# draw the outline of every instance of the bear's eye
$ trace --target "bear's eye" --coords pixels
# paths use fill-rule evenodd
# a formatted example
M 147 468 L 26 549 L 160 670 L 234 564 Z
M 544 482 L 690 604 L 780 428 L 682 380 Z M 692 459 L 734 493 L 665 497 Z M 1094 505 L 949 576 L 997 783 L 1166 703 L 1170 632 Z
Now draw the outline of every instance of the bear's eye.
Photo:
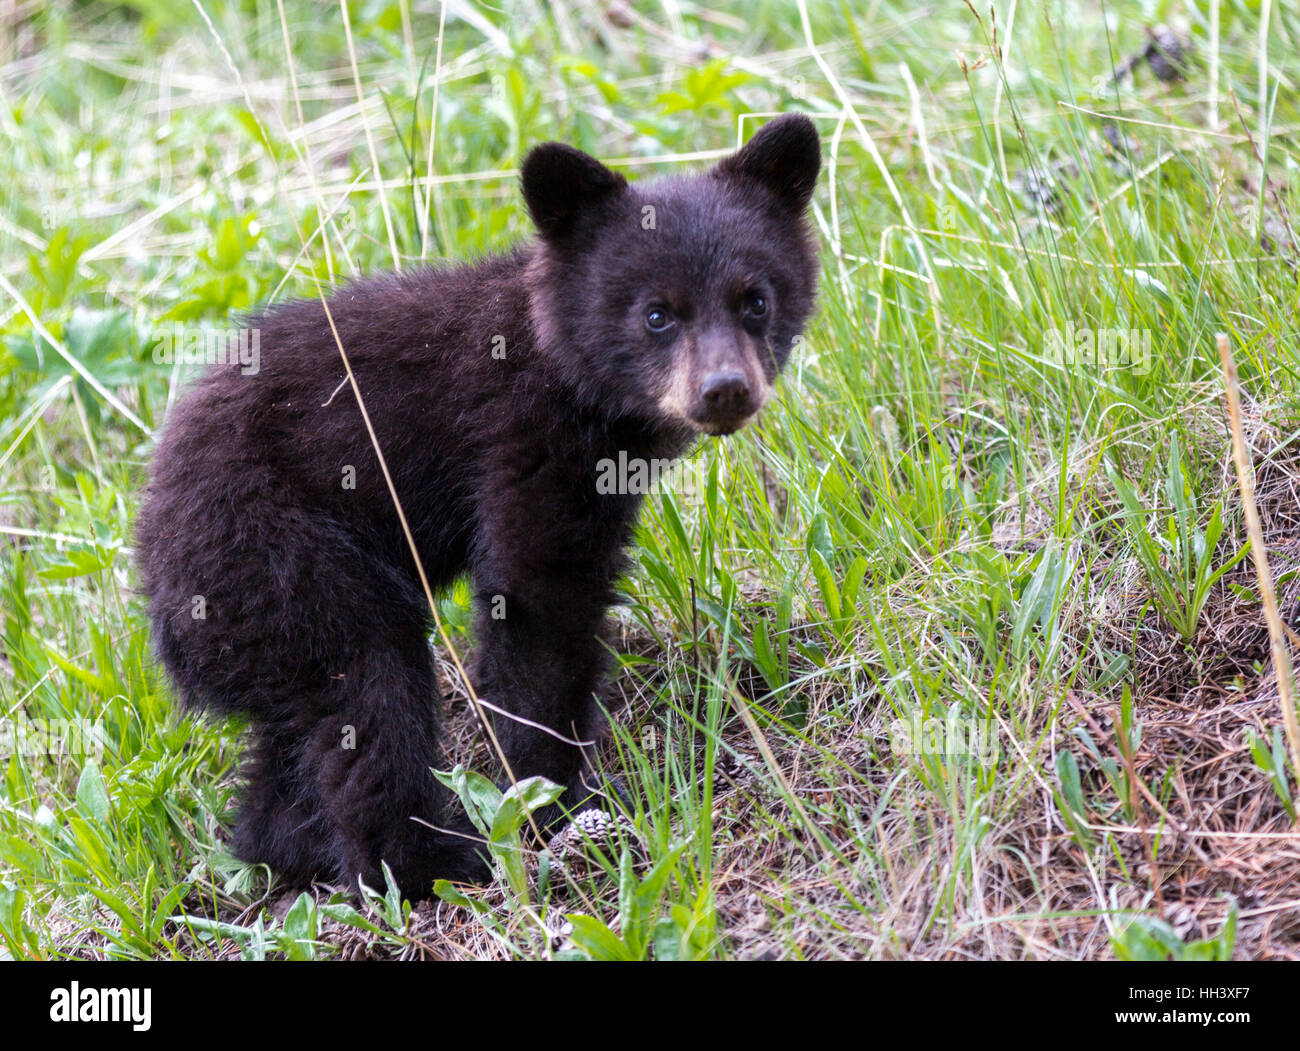
M 752 291 L 746 294 L 744 305 L 744 312 L 747 318 L 760 318 L 766 315 L 769 306 L 765 298 L 760 292 Z
M 645 326 L 652 332 L 663 332 L 672 326 L 674 320 L 669 310 L 661 306 L 653 306 L 647 312 L 645 318 Z

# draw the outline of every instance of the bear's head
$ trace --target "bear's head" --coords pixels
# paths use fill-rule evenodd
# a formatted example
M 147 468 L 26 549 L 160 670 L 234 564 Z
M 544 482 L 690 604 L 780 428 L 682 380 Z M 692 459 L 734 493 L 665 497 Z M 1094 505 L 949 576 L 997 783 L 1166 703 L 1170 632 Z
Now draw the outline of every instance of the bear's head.
M 702 174 L 631 183 L 585 153 L 560 143 L 543 143 L 528 154 L 522 167 L 523 196 L 541 239 L 528 272 L 531 316 L 540 346 L 566 384 L 586 403 L 660 427 L 722 435 L 736 431 L 761 408 L 813 309 L 818 267 L 814 243 L 805 214 L 820 167 L 820 141 L 810 119 L 791 113 L 769 122 L 739 151 Z

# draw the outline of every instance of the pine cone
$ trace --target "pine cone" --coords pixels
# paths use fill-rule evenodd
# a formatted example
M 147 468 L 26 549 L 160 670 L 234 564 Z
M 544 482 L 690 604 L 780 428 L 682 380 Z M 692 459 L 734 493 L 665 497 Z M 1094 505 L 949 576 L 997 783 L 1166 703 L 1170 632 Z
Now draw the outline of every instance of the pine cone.
M 629 842 L 640 844 L 640 838 L 633 821 L 621 814 L 612 815 L 599 808 L 591 808 L 581 812 L 547 843 L 547 848 L 557 868 L 566 869 L 575 874 L 593 871 L 596 866 L 592 864 L 588 854 L 589 844 L 609 856 L 617 856 L 622 844 Z
M 1188 65 L 1188 55 L 1187 50 L 1177 33 L 1165 27 L 1161 26 L 1151 32 L 1151 40 L 1145 52 L 1145 56 L 1148 66 L 1155 77 L 1161 81 L 1167 83 L 1181 79 L 1185 76 Z

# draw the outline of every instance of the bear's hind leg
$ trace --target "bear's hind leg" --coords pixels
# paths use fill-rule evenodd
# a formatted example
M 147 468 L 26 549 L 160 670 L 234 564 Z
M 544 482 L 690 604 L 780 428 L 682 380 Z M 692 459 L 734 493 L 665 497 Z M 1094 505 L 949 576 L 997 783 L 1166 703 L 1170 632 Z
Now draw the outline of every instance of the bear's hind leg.
M 341 878 L 383 891 L 385 884 L 381 861 L 387 863 L 399 887 L 411 898 L 429 896 L 435 878 L 480 882 L 491 872 L 479 852 L 482 846 L 465 817 L 442 805 L 448 796 L 431 771 L 440 760 L 436 737 L 436 685 L 431 654 L 422 630 L 413 630 L 399 643 L 382 647 L 373 639 L 329 686 L 328 716 L 318 719 L 308 732 L 304 761 L 314 772 L 321 804 L 335 828 L 334 849 Z
M 303 740 L 297 731 L 269 725 L 255 727 L 257 737 L 251 757 L 245 768 L 246 786 L 239 808 L 233 846 L 235 855 L 246 861 L 265 864 L 294 884 L 305 884 L 314 879 L 339 879 L 333 823 L 323 810 L 311 771 L 303 769 L 301 759 Z

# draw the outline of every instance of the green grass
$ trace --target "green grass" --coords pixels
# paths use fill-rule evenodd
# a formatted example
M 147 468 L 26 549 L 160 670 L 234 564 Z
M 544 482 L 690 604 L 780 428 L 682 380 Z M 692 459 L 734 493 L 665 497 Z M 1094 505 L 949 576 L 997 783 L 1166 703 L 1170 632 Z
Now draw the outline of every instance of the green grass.
M 1295 786 L 1228 446 L 1216 331 L 1229 334 L 1241 374 L 1264 533 L 1286 615 L 1300 594 L 1297 224 L 1300 21 L 1287 5 L 1222 4 L 1214 39 L 1200 2 L 981 6 L 762 2 L 721 12 L 694 5 L 636 3 L 613 21 L 596 5 L 459 5 L 440 30 L 439 4 L 351 3 L 350 41 L 338 8 L 290 1 L 195 5 L 141 2 L 56 4 L 17 16 L 0 92 L 0 717 L 49 739 L 0 747 L 0 952 L 15 957 L 795 957 L 1055 958 L 1300 956 L 1293 821 Z M 531 143 L 558 137 L 638 176 L 708 163 L 736 146 L 739 117 L 793 109 L 815 116 L 828 165 L 813 206 L 825 264 L 819 311 L 772 404 L 745 434 L 702 445 L 686 485 L 648 500 L 620 620 L 617 732 L 605 760 L 639 790 L 632 835 L 582 879 L 520 861 L 516 804 L 490 800 L 503 877 L 493 888 L 450 890 L 437 916 L 377 887 L 361 897 L 291 893 L 224 852 L 241 728 L 181 719 L 155 666 L 129 559 L 132 521 L 155 429 L 189 373 L 152 361 L 157 334 L 175 322 L 225 327 L 231 314 L 359 273 L 497 250 L 528 234 L 514 170 Z M 1118 85 L 1109 72 L 1147 44 L 1146 24 L 1184 17 L 1196 51 L 1184 81 L 1161 84 L 1144 63 Z M 447 762 L 490 773 L 490 758 L 456 703 Z M 467 589 L 438 604 L 457 652 L 469 650 Z

